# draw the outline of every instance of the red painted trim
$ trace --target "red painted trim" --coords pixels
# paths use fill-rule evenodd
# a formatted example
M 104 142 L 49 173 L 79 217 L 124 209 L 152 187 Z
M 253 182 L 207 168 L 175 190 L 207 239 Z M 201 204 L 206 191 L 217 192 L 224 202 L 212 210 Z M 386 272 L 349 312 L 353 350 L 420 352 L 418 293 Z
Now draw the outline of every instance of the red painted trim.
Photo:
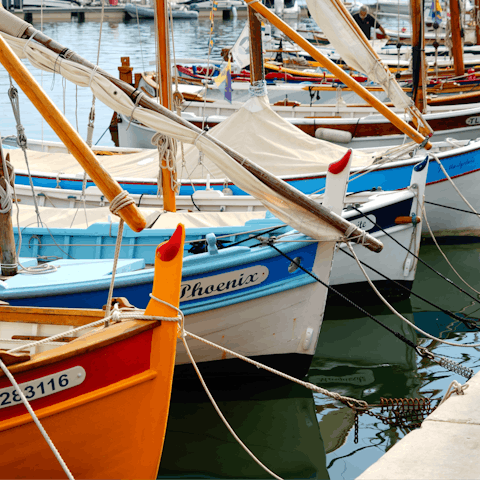
M 352 149 L 349 149 L 346 153 L 341 159 L 336 162 L 331 163 L 328 168 L 328 172 L 332 173 L 333 174 L 338 174 L 342 172 L 346 167 L 348 163 L 352 153 Z
M 164 262 L 168 262 L 174 259 L 177 255 L 180 249 L 181 245 L 181 241 L 183 229 L 183 225 L 179 224 L 168 242 L 158 247 L 156 251 L 156 256 Z
M 150 330 L 85 354 L 43 367 L 16 375 L 15 379 L 19 384 L 52 374 L 77 366 L 82 366 L 86 372 L 86 378 L 84 382 L 77 386 L 36 400 L 32 398 L 31 405 L 34 410 L 44 408 L 115 383 L 132 376 L 141 373 L 150 368 L 150 359 L 152 336 L 153 331 Z M 25 406 L 21 404 L 0 409 L 0 421 L 18 416 L 27 413 Z M 7 378 L 1 378 L 0 383 L 0 388 L 10 387 L 12 385 Z

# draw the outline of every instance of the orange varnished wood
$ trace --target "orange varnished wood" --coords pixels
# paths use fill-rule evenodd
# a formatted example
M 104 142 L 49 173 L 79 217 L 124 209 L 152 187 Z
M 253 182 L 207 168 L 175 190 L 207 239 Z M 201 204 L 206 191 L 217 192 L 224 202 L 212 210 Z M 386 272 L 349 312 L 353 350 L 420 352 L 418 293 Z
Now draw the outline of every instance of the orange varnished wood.
M 49 337 L 44 336 L 34 335 L 12 335 L 12 339 L 15 340 L 20 340 L 37 341 L 42 340 Z M 67 343 L 76 339 L 78 337 L 61 337 L 63 338 L 57 340 L 58 342 L 62 342 Z
M 400 216 L 395 218 L 395 224 L 409 224 L 413 223 L 412 221 L 412 217 L 406 216 Z M 421 222 L 421 218 L 417 216 L 414 222 L 418 224 L 419 223 Z
M 101 310 L 97 309 L 73 309 L 46 307 L 41 308 L 35 307 L 23 307 L 4 305 L 0 305 L 0 320 L 3 322 L 13 322 L 32 323 L 57 325 L 80 326 L 87 324 L 104 317 L 105 313 Z
M 450 6 L 450 19 L 451 25 L 452 47 L 452 52 L 454 60 L 455 75 L 458 76 L 464 75 L 465 71 L 464 63 L 463 58 L 463 47 L 461 27 L 460 11 L 459 0 L 450 0 L 449 4 Z
M 123 191 L 119 184 L 106 172 L 86 143 L 78 133 L 69 123 L 60 111 L 36 82 L 33 76 L 13 52 L 4 39 L 0 35 L 0 62 L 14 79 L 33 104 L 94 182 L 102 191 L 110 202 Z M 136 205 L 132 204 L 122 209 L 119 214 L 135 232 L 140 232 L 146 225 L 146 221 Z
M 21 352 L 13 353 L 8 353 L 10 352 L 4 350 L 0 350 L 0 358 L 5 365 L 8 366 L 22 362 L 26 362 L 27 361 L 31 358 L 29 354 L 27 353 L 19 353 Z
M 172 111 L 173 100 L 172 102 L 172 90 L 169 41 L 168 24 L 169 20 L 168 15 L 168 5 L 167 0 L 155 0 L 155 6 L 156 12 L 155 21 L 157 29 L 157 40 L 158 62 L 160 70 L 160 78 L 158 83 L 160 87 L 159 96 L 161 104 Z M 162 159 L 162 174 L 163 202 L 164 210 L 172 212 L 176 212 L 176 206 L 175 193 L 171 187 L 171 172 L 166 168 L 166 164 Z

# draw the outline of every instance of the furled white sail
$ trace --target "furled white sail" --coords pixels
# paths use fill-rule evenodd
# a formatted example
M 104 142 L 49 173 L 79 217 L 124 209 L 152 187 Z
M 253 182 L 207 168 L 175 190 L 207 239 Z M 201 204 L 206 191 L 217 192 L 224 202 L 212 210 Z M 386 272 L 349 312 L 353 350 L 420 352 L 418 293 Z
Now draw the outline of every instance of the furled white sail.
M 412 101 L 402 89 L 392 74 L 382 62 L 353 18 L 346 9 L 341 0 L 306 0 L 310 14 L 348 66 L 367 75 L 370 80 L 380 84 L 396 107 L 406 110 L 420 121 L 423 125 L 427 126 L 420 113 Z

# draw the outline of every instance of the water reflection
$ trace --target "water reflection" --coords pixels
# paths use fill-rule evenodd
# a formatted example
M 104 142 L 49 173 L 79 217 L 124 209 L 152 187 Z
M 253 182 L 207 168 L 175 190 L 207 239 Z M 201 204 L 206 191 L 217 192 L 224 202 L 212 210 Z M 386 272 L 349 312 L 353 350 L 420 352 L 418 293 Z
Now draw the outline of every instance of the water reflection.
M 235 382 L 226 379 L 216 385 L 209 386 L 222 412 L 240 438 L 264 464 L 282 478 L 305 479 L 303 478 L 328 479 L 324 447 L 317 420 L 312 393 L 303 387 L 278 381 Z M 172 399 L 165 443 L 158 478 L 270 478 L 239 445 L 219 418 L 203 390 L 191 390 L 196 388 L 194 381 L 181 383 L 176 380 Z
M 309 371 L 309 381 L 329 390 L 377 405 L 381 398 L 397 398 L 420 397 L 421 380 L 418 375 L 415 351 L 369 317 L 358 317 L 356 309 L 328 306 L 313 363 Z M 315 393 L 316 412 L 327 455 L 327 465 L 331 478 L 354 478 L 361 473 L 406 433 L 404 429 L 383 424 L 379 419 L 365 414 L 359 417 L 358 443 L 355 443 L 354 413 L 350 408 L 337 401 Z M 417 339 L 416 331 L 384 308 L 376 306 L 367 309 L 383 324 L 415 343 Z M 413 316 L 410 300 L 395 304 L 395 308 L 412 322 Z
M 471 332 L 463 323 L 440 311 L 438 307 L 448 310 L 464 318 L 480 319 L 480 310 L 479 295 L 468 286 L 480 291 L 480 284 L 478 276 L 478 270 L 480 250 L 480 244 L 473 244 L 469 245 L 443 245 L 442 250 L 458 273 L 468 285 L 464 283 L 447 263 L 434 245 L 423 245 L 421 249 L 421 258 L 440 273 L 461 287 L 467 293 L 462 293 L 439 276 L 430 271 L 427 267 L 419 263 L 417 271 L 417 280 L 414 285 L 414 292 L 434 302 L 437 307 L 429 305 L 417 297 L 412 297 L 412 305 L 416 324 L 421 328 L 436 336 L 443 338 L 453 332 Z

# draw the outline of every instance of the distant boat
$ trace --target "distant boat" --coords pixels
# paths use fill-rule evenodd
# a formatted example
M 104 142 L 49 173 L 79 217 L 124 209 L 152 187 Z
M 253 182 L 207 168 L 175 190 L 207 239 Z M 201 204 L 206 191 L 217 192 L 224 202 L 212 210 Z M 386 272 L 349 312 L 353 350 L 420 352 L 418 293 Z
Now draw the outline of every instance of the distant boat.
M 154 18 L 155 13 L 153 7 L 144 5 L 135 5 L 131 3 L 127 3 L 125 6 L 125 11 L 130 17 L 135 18 L 138 16 L 140 18 Z M 172 17 L 175 19 L 198 19 L 198 12 L 196 11 L 190 10 L 188 6 L 182 5 L 171 4 L 172 10 Z
M 20 8 L 77 8 L 83 4 L 81 2 L 66 0 L 23 0 L 20 4 Z

